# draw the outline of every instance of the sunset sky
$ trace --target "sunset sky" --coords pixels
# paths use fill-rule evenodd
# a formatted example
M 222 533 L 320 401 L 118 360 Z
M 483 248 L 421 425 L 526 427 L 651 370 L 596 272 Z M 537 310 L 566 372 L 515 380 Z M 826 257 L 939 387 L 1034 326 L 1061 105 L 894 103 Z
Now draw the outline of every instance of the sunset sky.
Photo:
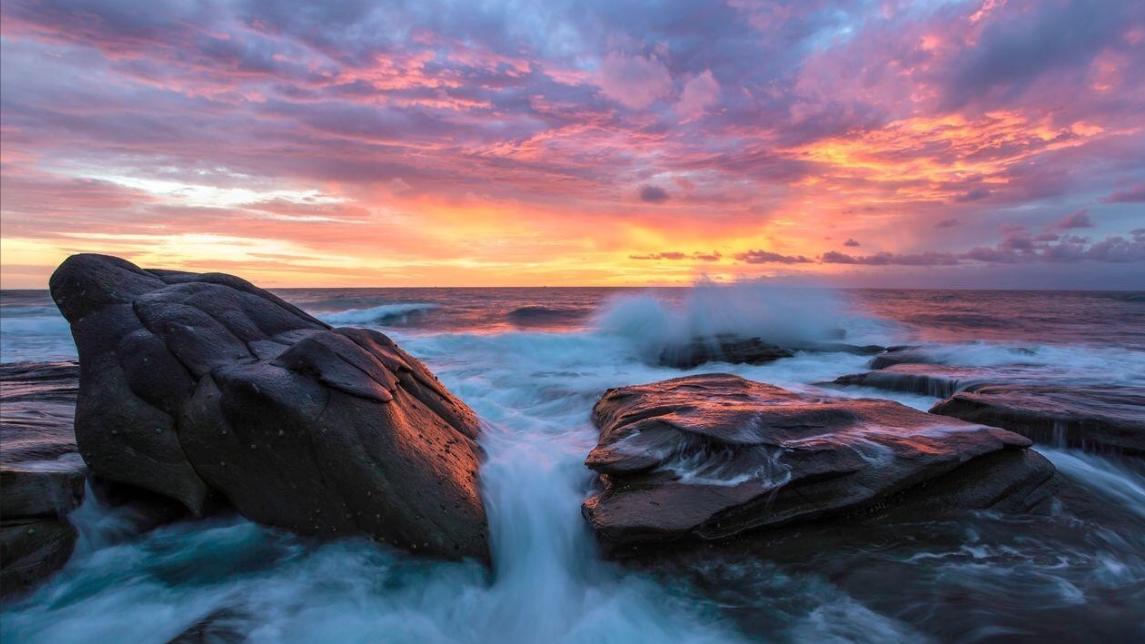
M 619 2 L 383 2 L 4 0 L 2 20 L 2 286 L 44 288 L 52 268 L 71 252 L 92 251 L 121 255 L 143 265 L 232 272 L 267 286 L 639 285 L 757 277 L 851 285 L 1145 288 L 1145 1 L 1052 0 Z

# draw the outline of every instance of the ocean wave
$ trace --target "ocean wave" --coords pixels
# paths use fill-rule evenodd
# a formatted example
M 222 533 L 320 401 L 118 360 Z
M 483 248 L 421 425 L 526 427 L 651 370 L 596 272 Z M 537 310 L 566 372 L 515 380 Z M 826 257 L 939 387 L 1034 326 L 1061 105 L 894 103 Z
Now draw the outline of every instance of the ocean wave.
M 434 303 L 394 303 L 365 308 L 348 309 L 344 310 L 317 314 L 320 319 L 333 325 L 401 325 L 410 323 L 414 319 L 440 307 Z
M 825 289 L 795 289 L 748 282 L 727 285 L 702 282 L 694 286 L 677 305 L 651 293 L 619 296 L 607 303 L 595 317 L 593 326 L 599 333 L 627 338 L 643 357 L 656 357 L 664 350 L 684 346 L 698 339 L 709 340 L 727 336 L 743 338 L 758 338 L 767 343 L 794 348 L 816 346 L 841 340 L 860 344 L 871 343 L 884 344 L 893 327 L 886 322 L 853 310 L 833 291 Z

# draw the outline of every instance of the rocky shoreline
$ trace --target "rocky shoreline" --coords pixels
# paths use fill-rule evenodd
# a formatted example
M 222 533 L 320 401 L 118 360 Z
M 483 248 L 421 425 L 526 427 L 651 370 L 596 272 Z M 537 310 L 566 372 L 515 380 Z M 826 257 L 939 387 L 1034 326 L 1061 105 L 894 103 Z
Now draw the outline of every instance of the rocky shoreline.
M 126 501 L 168 499 L 194 517 L 234 511 L 258 522 L 321 538 L 362 535 L 416 554 L 489 561 L 488 529 L 479 484 L 481 423 L 473 411 L 443 386 L 424 365 L 378 331 L 330 327 L 270 293 L 232 276 L 145 269 L 113 257 L 80 254 L 67 260 L 52 278 L 52 296 L 71 325 L 80 363 L 12 364 L 0 367 L 3 390 L 3 593 L 21 594 L 66 564 L 77 537 L 66 515 L 82 501 L 86 481 L 111 487 Z M 833 344 L 781 348 L 758 338 L 723 337 L 661 353 L 660 364 L 686 369 L 709 361 L 760 363 L 815 350 L 874 355 L 871 372 L 841 377 L 830 386 L 860 386 L 944 397 L 928 414 L 889 401 L 790 391 L 726 374 L 705 374 L 610 389 L 591 411 L 601 439 L 585 461 L 600 482 L 584 504 L 583 514 L 605 548 L 617 556 L 689 542 L 739 544 L 764 541 L 798 526 L 866 524 L 985 510 L 1016 513 L 1043 512 L 1058 486 L 1054 467 L 1036 451 L 1034 443 L 1052 441 L 1133 456 L 1145 454 L 1142 390 L 1049 382 L 1022 368 L 975 370 L 947 367 L 917 348 Z M 165 510 L 154 523 L 181 513 Z

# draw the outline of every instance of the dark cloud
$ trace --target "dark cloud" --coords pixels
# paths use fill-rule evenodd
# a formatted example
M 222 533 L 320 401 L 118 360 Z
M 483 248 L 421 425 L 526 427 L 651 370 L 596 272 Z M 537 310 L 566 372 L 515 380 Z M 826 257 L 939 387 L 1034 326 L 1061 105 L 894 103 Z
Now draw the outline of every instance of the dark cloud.
M 935 228 L 944 229 L 953 227 L 958 226 L 960 222 L 957 218 L 946 218 L 939 221 L 935 224 Z
M 976 201 L 986 198 L 990 195 L 990 190 L 983 187 L 978 187 L 957 195 L 954 199 L 955 202 L 960 203 L 964 203 Z
M 975 45 L 956 59 L 945 88 L 947 107 L 957 107 L 995 92 L 1014 95 L 1042 76 L 1057 71 L 1084 70 L 1096 56 L 1121 38 L 1128 25 L 1141 16 L 1140 2 L 1110 2 L 1097 9 L 1090 0 L 1067 0 L 1055 2 L 1036 3 L 1037 11 L 1026 11 L 1021 7 L 1000 11 L 998 16 L 987 23 Z
M 1094 226 L 1087 210 L 1079 210 L 1067 216 L 1053 225 L 1053 228 L 1057 230 L 1066 230 L 1084 228 L 1090 228 Z
M 669 194 L 663 189 L 657 186 L 651 185 L 642 186 L 639 192 L 639 196 L 641 200 L 647 203 L 653 203 L 657 204 L 665 202 L 669 199 Z
M 884 266 L 889 265 L 914 266 L 929 266 L 958 264 L 958 259 L 951 255 L 943 253 L 897 254 L 883 252 L 865 256 L 854 256 L 834 251 L 828 251 L 821 256 L 820 261 L 824 263 Z
M 736 260 L 751 264 L 758 264 L 777 263 L 786 264 L 809 263 L 813 260 L 801 255 L 795 256 L 790 256 L 762 250 L 750 250 L 733 255 Z
M 861 245 L 860 243 L 852 238 L 848 238 L 843 244 L 844 246 L 849 247 L 860 247 Z

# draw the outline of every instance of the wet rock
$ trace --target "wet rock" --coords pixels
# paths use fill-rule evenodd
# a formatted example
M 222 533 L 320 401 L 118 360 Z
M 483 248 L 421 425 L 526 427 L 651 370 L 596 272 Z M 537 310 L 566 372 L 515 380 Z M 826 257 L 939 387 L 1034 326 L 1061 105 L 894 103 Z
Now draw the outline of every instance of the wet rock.
M 758 338 L 744 338 L 728 335 L 718 335 L 710 338 L 702 337 L 693 338 L 687 345 L 667 347 L 662 350 L 658 357 L 658 365 L 675 368 L 688 369 L 710 362 L 724 362 L 738 364 L 763 364 L 795 355 L 791 350 L 765 342 Z
M 799 393 L 725 374 L 708 374 L 609 390 L 594 407 L 593 418 L 602 435 L 585 463 L 601 475 L 602 489 L 584 502 L 583 512 L 602 541 L 610 547 L 663 543 L 682 539 L 721 540 L 759 529 L 853 514 L 906 512 L 915 516 L 969 509 L 1028 510 L 1044 503 L 1052 489 L 1053 465 L 1028 448 L 1029 439 L 997 428 L 940 418 L 885 400 L 839 399 Z
M 938 359 L 924 351 L 921 347 L 913 346 L 892 346 L 873 358 L 870 364 L 871 369 L 882 369 L 900 364 L 936 364 Z
M 25 592 L 61 568 L 67 562 L 73 550 L 77 536 L 75 529 L 64 520 L 51 518 L 5 519 L 0 526 L 0 593 L 7 597 Z
M 470 409 L 448 392 L 424 366 L 381 333 L 359 329 L 334 329 L 272 294 L 231 275 L 142 269 L 116 257 L 77 254 L 64 262 L 51 278 L 51 294 L 70 324 L 80 355 L 80 385 L 74 430 L 82 455 L 97 476 L 175 498 L 198 516 L 227 503 L 251 519 L 306 534 L 366 534 L 391 544 L 432 555 L 488 557 L 485 517 L 477 486 L 479 421 Z
M 1117 386 L 1087 386 L 1012 384 L 983 385 L 957 394 L 931 408 L 932 413 L 1005 428 L 1040 442 L 1141 456 L 1145 454 L 1145 388 Z
M 1033 383 L 1052 378 L 1052 374 L 1047 374 L 1045 369 L 1034 369 L 1018 367 L 987 368 L 965 367 L 955 367 L 932 364 L 903 363 L 868 372 L 841 376 L 831 384 L 867 387 L 920 394 L 941 398 L 946 398 L 958 392 L 973 390 L 987 385 L 1007 383 Z
M 65 515 L 80 504 L 84 494 L 85 467 L 78 457 L 59 461 L 0 465 L 0 591 L 5 596 L 23 593 L 61 568 L 70 557 L 77 537 L 75 529 L 65 520 Z
M 4 492 L 0 497 L 0 515 L 6 520 L 11 517 L 25 518 L 62 516 L 79 505 L 84 493 L 85 469 L 82 462 L 77 461 L 37 464 L 0 464 L 0 488 Z

